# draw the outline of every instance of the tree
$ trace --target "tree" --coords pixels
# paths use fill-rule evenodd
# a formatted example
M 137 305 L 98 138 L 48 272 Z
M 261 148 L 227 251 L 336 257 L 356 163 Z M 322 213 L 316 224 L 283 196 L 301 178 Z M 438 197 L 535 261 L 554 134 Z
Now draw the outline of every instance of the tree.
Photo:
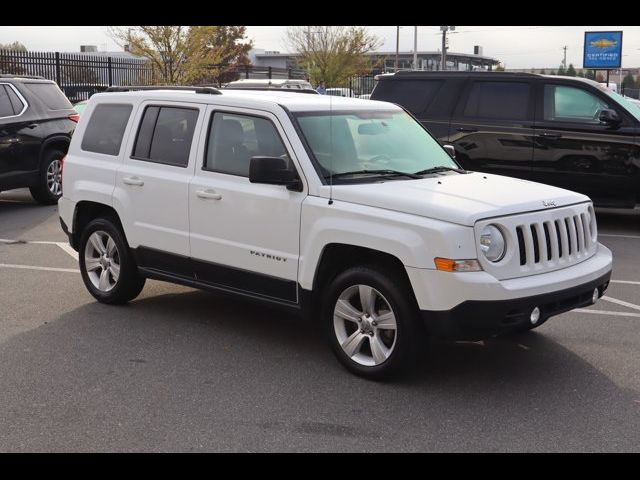
M 569 64 L 569 66 L 566 72 L 566 75 L 569 76 L 573 77 L 577 76 L 577 73 L 573 65 L 574 64 Z
M 552 69 L 549 73 L 549 75 L 556 75 L 556 72 L 553 70 Z
M 595 79 L 598 82 L 603 82 L 605 81 L 605 77 L 602 73 L 598 72 Z
M 566 71 L 563 64 L 561 64 L 558 69 L 557 71 L 557 75 L 565 75 L 566 73 Z
M 28 50 L 27 49 L 22 43 L 18 41 L 13 41 L 15 42 L 4 44 L 0 43 L 0 50 L 5 50 L 18 51 L 25 52 Z
M 544 68 L 540 70 L 540 74 L 542 75 L 546 75 L 546 71 Z
M 237 66 L 250 64 L 248 53 L 252 46 L 252 41 L 246 41 L 246 26 L 195 26 L 190 29 L 187 41 L 189 56 L 186 68 L 186 80 L 190 83 L 225 83 L 236 79 Z
M 504 72 L 505 70 L 505 66 L 504 68 L 503 64 L 499 64 L 496 68 L 495 71 L 497 71 Z
M 154 73 L 161 83 L 175 84 L 181 82 L 186 75 L 186 63 L 189 56 L 189 28 L 182 26 L 138 26 L 130 28 L 120 27 L 109 27 L 109 35 L 121 46 L 128 45 L 131 53 L 148 59 L 154 69 Z
M 577 76 L 583 78 L 585 75 L 583 70 L 581 69 L 577 71 Z
M 27 52 L 27 48 L 21 43 L 15 40 L 14 42 L 5 44 L 0 44 L 0 73 L 15 74 L 19 75 L 27 72 L 21 63 L 12 52 Z
M 286 34 L 288 47 L 300 57 L 298 64 L 309 72 L 310 80 L 314 84 L 324 81 L 328 87 L 337 87 L 344 86 L 350 77 L 371 70 L 372 64 L 365 54 L 379 47 L 381 43 L 377 37 L 368 33 L 366 27 L 324 26 L 298 27 L 289 27 Z
M 636 81 L 631 73 L 627 73 L 622 82 L 622 86 L 624 90 L 628 88 L 633 89 L 637 88 L 637 84 Z
M 596 78 L 595 70 L 589 69 L 586 72 L 585 77 L 592 80 L 595 80 Z

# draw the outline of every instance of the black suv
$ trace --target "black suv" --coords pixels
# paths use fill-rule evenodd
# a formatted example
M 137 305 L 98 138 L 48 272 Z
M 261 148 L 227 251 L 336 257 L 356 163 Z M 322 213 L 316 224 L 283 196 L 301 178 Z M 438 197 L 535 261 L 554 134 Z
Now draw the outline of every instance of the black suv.
M 62 161 L 66 153 L 79 116 L 55 82 L 39 77 L 8 75 L 0 75 L 0 190 L 29 187 L 32 195 L 40 204 L 55 204 L 62 193 L 61 187 Z
M 412 71 L 380 76 L 370 98 L 399 104 L 414 114 L 441 144 L 454 144 L 457 160 L 467 169 L 511 176 L 553 185 L 586 194 L 599 206 L 626 208 L 640 204 L 640 108 L 597 82 L 581 78 L 505 72 L 426 72 Z

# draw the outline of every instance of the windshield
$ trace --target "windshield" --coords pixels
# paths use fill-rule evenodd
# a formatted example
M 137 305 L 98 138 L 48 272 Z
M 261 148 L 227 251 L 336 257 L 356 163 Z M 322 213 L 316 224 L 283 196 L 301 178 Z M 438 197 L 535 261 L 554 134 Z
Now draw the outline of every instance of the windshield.
M 386 170 L 406 173 L 415 173 L 439 167 L 457 168 L 459 167 L 439 144 L 420 124 L 404 111 L 379 111 L 364 110 L 344 112 L 300 112 L 295 115 L 304 136 L 324 177 L 349 172 Z
M 621 95 L 607 88 L 602 90 L 609 96 L 625 107 L 628 112 L 635 117 L 636 120 L 640 121 L 640 105 L 632 102 L 628 99 Z

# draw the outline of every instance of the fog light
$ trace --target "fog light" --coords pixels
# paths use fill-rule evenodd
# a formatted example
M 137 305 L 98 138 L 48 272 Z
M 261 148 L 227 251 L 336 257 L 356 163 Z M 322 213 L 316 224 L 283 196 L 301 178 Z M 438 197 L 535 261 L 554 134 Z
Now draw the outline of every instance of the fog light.
M 599 289 L 597 288 L 595 288 L 592 297 L 592 304 L 594 304 L 598 301 L 599 297 Z
M 535 307 L 532 311 L 530 315 L 530 321 L 532 325 L 536 325 L 540 318 L 540 311 L 539 307 Z

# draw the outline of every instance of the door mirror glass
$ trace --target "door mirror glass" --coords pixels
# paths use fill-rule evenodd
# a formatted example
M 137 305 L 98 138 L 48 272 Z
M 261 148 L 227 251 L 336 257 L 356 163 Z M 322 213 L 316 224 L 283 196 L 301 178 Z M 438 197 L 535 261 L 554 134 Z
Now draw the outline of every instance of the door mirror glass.
M 602 109 L 599 114 L 599 120 L 602 124 L 609 125 L 615 125 L 620 123 L 620 118 L 616 111 L 611 109 Z
M 287 186 L 290 189 L 299 191 L 302 185 L 296 171 L 289 168 L 289 162 L 283 158 L 279 157 L 255 156 L 250 159 L 249 177 L 250 183 L 258 183 Z

